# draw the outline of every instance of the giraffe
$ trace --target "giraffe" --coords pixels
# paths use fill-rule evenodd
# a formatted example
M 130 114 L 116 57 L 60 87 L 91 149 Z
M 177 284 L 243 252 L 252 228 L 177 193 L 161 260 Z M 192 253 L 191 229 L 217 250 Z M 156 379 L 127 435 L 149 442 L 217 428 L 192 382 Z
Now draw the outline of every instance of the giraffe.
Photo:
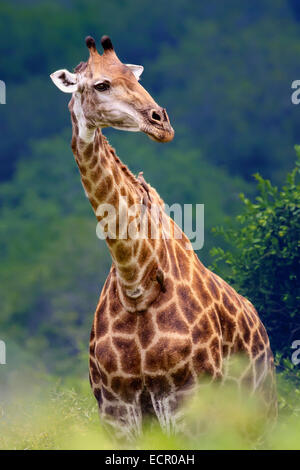
M 89 50 L 89 59 L 79 64 L 72 73 L 65 69 L 54 72 L 50 77 L 59 89 L 72 95 L 69 105 L 72 124 L 72 148 L 79 170 L 83 187 L 105 235 L 105 239 L 112 258 L 112 265 L 104 286 L 95 312 L 90 339 L 90 383 L 97 401 L 101 418 L 117 435 L 132 438 L 140 434 L 144 415 L 153 414 L 167 433 L 176 432 L 182 421 L 181 405 L 190 394 L 195 392 L 202 377 L 209 377 L 213 381 L 235 381 L 239 388 L 246 386 L 251 393 L 262 391 L 266 405 L 266 414 L 276 414 L 276 399 L 274 377 L 274 363 L 267 333 L 253 305 L 218 276 L 206 268 L 192 249 L 190 241 L 164 210 L 164 203 L 154 188 L 145 181 L 142 172 L 136 178 L 119 159 L 100 129 L 110 126 L 119 130 L 141 131 L 157 142 L 170 142 L 174 135 L 166 110 L 160 107 L 138 81 L 144 67 L 130 64 L 125 65 L 119 59 L 108 36 L 102 36 L 103 53 L 99 55 L 94 38 L 86 37 L 86 44 Z M 247 360 L 244 368 L 236 377 L 230 375 L 229 358 L 238 353 L 244 354 Z M 156 228 L 154 237 L 141 236 L 141 227 L 143 219 L 147 230 Z M 124 225 L 122 217 L 126 212 L 130 221 Z M 109 215 L 108 206 L 115 209 L 114 217 Z M 133 227 L 133 236 L 129 235 L 129 222 Z M 165 226 L 169 227 L 168 237 L 165 232 Z M 158 208 L 154 218 L 153 207 Z M 112 219 L 115 233 L 110 227 Z

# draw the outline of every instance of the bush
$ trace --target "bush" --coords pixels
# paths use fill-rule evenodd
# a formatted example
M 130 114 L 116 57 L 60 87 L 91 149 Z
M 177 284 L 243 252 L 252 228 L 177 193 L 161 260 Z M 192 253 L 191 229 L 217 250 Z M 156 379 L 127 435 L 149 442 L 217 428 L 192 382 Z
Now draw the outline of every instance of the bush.
M 213 248 L 211 254 L 216 258 L 213 268 L 217 271 L 243 295 L 249 298 L 254 304 L 266 327 L 269 334 L 273 350 L 285 355 L 290 354 L 292 341 L 300 338 L 300 315 L 299 308 L 300 292 L 298 279 L 300 254 L 300 186 L 299 182 L 300 164 L 300 146 L 296 146 L 297 159 L 295 169 L 288 174 L 285 185 L 280 190 L 258 174 L 254 175 L 258 183 L 258 195 L 253 203 L 242 194 L 241 199 L 244 205 L 242 212 L 236 219 L 236 225 L 214 228 L 214 232 L 221 235 L 229 245 L 229 249 L 225 251 L 219 248 Z

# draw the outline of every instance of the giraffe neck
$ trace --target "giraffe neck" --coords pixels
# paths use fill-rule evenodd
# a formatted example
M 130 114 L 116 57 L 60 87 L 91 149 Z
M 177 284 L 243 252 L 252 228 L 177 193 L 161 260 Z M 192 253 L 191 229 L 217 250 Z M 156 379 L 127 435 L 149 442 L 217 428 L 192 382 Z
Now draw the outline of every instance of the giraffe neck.
M 147 212 L 148 218 L 151 224 L 151 212 L 148 207 L 149 197 L 144 186 L 129 170 L 120 160 L 99 129 L 93 129 L 88 126 L 80 106 L 80 97 L 75 95 L 69 105 L 72 123 L 72 148 L 80 173 L 83 186 L 97 218 L 104 228 L 107 243 L 113 262 L 113 270 L 117 276 L 118 292 L 122 303 L 128 311 L 144 311 L 157 298 L 163 286 L 161 277 L 166 255 L 162 245 L 164 241 L 160 236 L 155 239 L 146 238 L 139 233 L 139 224 L 142 210 Z M 106 221 L 111 221 L 107 207 L 112 208 L 115 223 L 105 224 Z M 141 206 L 146 200 L 147 206 Z M 111 228 L 115 229 L 112 234 Z

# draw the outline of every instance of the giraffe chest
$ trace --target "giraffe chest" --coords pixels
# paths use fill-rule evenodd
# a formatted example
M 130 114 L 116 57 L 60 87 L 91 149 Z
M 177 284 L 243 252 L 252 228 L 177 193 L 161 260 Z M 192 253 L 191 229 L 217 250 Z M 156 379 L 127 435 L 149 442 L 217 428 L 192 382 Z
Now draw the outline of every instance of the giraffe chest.
M 175 311 L 167 308 L 160 311 L 151 308 L 145 313 L 138 315 L 121 310 L 115 318 L 111 316 L 109 311 L 99 310 L 95 327 L 95 355 L 98 362 L 103 365 L 108 373 L 118 372 L 136 376 L 142 376 L 146 373 L 165 373 L 171 370 L 184 360 L 188 359 L 192 351 L 192 331 L 182 320 L 176 318 Z
M 169 285 L 170 280 L 166 278 L 166 292 L 161 295 L 147 311 L 138 315 L 125 311 L 115 295 L 108 298 L 104 298 L 98 307 L 95 318 L 95 340 L 94 357 L 101 375 L 101 379 L 104 385 L 119 396 L 133 396 L 145 388 L 152 393 L 163 395 L 191 387 L 196 381 L 198 375 L 204 373 L 214 374 L 214 362 L 220 367 L 220 342 L 214 338 L 214 343 L 210 345 L 209 340 L 213 335 L 213 327 L 207 315 L 198 306 L 198 313 L 194 310 L 196 306 L 192 304 L 192 298 L 186 294 L 184 298 L 185 309 L 180 308 L 173 289 Z M 213 355 L 209 354 L 207 349 L 209 345 L 213 351 Z
M 184 259 L 181 264 L 178 253 L 175 272 L 172 264 L 165 276 L 164 283 L 165 289 L 144 313 L 131 313 L 125 310 L 119 298 L 115 274 L 112 272 L 104 288 L 95 316 L 94 328 L 95 334 L 94 357 L 104 388 L 108 387 L 109 392 L 121 396 L 135 396 L 146 388 L 149 392 L 161 395 L 170 394 L 174 391 L 184 390 L 193 386 L 201 374 L 216 376 L 221 374 L 221 333 L 216 311 L 214 296 L 210 294 L 201 279 L 201 271 L 188 268 L 180 272 L 179 267 L 184 264 Z

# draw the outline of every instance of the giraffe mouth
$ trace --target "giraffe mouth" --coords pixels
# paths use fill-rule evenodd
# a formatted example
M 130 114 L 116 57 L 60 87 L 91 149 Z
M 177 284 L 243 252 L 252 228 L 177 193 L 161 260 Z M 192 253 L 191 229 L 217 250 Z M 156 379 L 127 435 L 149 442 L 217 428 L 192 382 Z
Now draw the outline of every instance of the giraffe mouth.
M 157 142 L 164 143 L 170 142 L 174 137 L 174 131 L 171 125 L 166 126 L 162 127 L 157 127 L 147 123 L 148 124 L 143 124 L 140 129 L 142 132 L 146 133 L 151 140 L 153 140 Z

